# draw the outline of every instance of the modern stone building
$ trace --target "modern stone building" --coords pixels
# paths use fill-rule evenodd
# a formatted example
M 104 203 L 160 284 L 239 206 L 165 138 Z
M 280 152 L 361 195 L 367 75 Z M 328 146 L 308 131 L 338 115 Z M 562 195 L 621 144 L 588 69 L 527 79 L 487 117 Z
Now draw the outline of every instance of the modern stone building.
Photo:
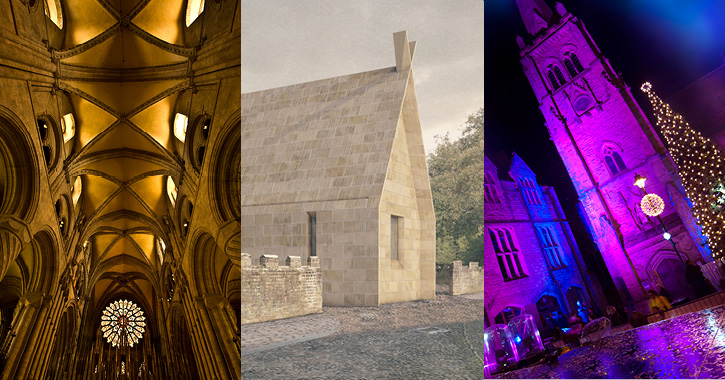
M 544 322 L 555 311 L 561 315 L 570 315 L 577 312 L 577 300 L 589 304 L 598 303 L 604 298 L 598 283 L 590 279 L 586 271 L 586 267 L 553 187 L 538 185 L 535 175 L 519 156 L 514 153 L 508 173 L 502 172 L 486 157 L 484 166 L 485 174 L 485 211 L 484 279 L 486 324 L 505 323 L 515 315 L 525 312 L 538 316 L 537 322 Z
M 660 284 L 668 289 L 676 299 L 688 295 L 689 289 L 685 281 L 683 264 L 669 241 L 662 238 L 663 229 L 658 218 L 647 218 L 639 204 L 644 194 L 634 183 L 636 173 L 645 176 L 647 192 L 657 194 L 665 200 L 664 210 L 660 216 L 675 241 L 683 258 L 695 261 L 710 261 L 709 252 L 688 203 L 676 168 L 665 147 L 625 83 L 600 50 L 582 22 L 557 2 L 555 13 L 543 0 L 515 0 L 528 33 L 527 37 L 518 39 L 522 66 L 539 103 L 550 135 L 567 169 L 581 201 L 581 212 L 602 255 L 619 293 L 626 303 L 634 302 L 641 311 L 647 311 L 645 290 Z
M 242 250 L 250 254 L 256 264 L 262 255 L 298 256 L 306 263 L 309 256 L 318 256 L 321 266 L 323 303 L 327 305 L 356 305 L 375 306 L 385 303 L 433 298 L 435 290 L 435 220 L 411 66 L 416 42 L 408 43 L 406 31 L 394 34 L 396 66 L 388 68 L 250 93 L 242 94 L 242 218 Z
M 0 2 L 0 323 L 0 379 L 86 379 L 115 378 L 172 379 L 239 379 L 241 370 L 239 325 L 240 303 L 240 2 L 235 0 L 158 0 L 136 1 L 81 0 L 8 0 Z

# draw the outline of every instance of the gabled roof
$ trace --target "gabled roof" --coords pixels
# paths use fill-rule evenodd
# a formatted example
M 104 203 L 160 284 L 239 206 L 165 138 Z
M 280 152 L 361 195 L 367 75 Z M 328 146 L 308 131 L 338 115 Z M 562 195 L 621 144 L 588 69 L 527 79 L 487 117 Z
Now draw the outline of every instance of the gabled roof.
M 397 126 L 400 118 L 410 72 L 409 66 L 404 70 L 397 71 L 394 67 L 255 92 L 242 95 L 242 207 L 286 203 L 342 200 L 366 198 L 381 194 Z

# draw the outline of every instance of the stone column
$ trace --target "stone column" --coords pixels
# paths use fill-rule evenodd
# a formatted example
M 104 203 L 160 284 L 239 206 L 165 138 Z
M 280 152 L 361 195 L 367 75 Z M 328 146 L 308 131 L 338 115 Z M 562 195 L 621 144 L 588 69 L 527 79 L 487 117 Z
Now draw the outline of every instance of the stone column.
M 210 361 L 211 354 L 204 338 L 200 331 L 199 320 L 195 308 L 190 304 L 193 302 L 190 294 L 185 292 L 182 294 L 184 302 L 182 303 L 185 313 L 185 317 L 187 324 L 187 330 L 196 349 L 195 350 L 196 361 L 198 365 L 199 375 L 203 378 L 212 378 L 214 371 L 213 365 Z
M 33 347 L 28 345 L 36 323 L 38 315 L 43 305 L 43 295 L 38 292 L 29 292 L 22 296 L 18 302 L 22 307 L 22 309 L 17 317 L 18 319 L 10 333 L 15 335 L 7 354 L 7 362 L 2 374 L 2 379 L 15 379 L 22 378 L 17 373 L 23 358 L 28 348 Z
M 200 319 L 202 331 L 206 331 L 205 338 L 206 336 L 208 344 L 211 349 L 212 358 L 211 359 L 214 363 L 217 370 L 217 373 L 221 380 L 231 380 L 231 379 L 228 367 L 224 364 L 225 360 L 224 356 L 221 351 L 221 345 L 217 338 L 216 334 L 218 333 L 213 327 L 208 311 L 206 308 L 203 297 L 197 297 L 195 305 Z M 212 334 L 209 332 L 215 332 Z
M 15 378 L 19 379 L 34 378 L 31 374 L 35 369 L 31 366 L 32 362 L 42 356 L 45 349 L 45 343 L 40 338 L 41 331 L 47 326 L 48 315 L 52 305 L 52 300 L 48 297 L 42 297 L 40 308 L 31 329 L 30 336 L 23 351 Z M 45 363 L 38 363 L 38 367 L 42 368 Z
M 221 347 L 228 370 L 235 378 L 241 378 L 241 365 L 238 353 L 234 343 L 235 328 L 230 324 L 226 308 L 228 304 L 228 300 L 224 297 L 220 295 L 212 295 L 208 294 L 204 296 L 206 307 L 220 347 Z

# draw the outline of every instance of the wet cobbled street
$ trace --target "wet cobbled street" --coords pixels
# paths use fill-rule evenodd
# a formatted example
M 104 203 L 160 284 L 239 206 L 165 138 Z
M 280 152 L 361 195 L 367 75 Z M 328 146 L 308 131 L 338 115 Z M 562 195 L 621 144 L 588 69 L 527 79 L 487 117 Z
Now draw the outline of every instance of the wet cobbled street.
M 322 314 L 243 326 L 242 333 L 242 379 L 483 379 L 483 294 L 454 297 L 440 293 L 435 300 L 409 302 L 385 305 L 375 308 L 353 307 L 325 307 Z
M 495 377 L 510 379 L 541 378 L 565 378 L 572 379 L 595 378 L 675 378 L 679 379 L 694 378 L 725 378 L 725 305 L 710 309 L 684 315 L 631 330 L 603 339 L 591 345 L 572 350 L 561 356 L 556 364 L 544 364 L 502 374 Z

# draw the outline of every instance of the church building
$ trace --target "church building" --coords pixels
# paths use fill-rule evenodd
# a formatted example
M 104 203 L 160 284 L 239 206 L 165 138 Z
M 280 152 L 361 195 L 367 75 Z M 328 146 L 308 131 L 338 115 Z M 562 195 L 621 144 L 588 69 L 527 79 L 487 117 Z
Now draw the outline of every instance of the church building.
M 4 0 L 0 5 L 0 240 L 0 379 L 240 379 L 240 132 L 240 2 L 236 0 Z
M 537 98 L 551 139 L 555 145 L 571 178 L 580 200 L 580 211 L 601 253 L 620 295 L 626 303 L 633 303 L 642 311 L 647 311 L 645 291 L 660 284 L 670 291 L 675 299 L 690 295 L 684 276 L 683 260 L 710 262 L 710 254 L 687 200 L 675 165 L 662 142 L 633 96 L 630 90 L 599 48 L 581 20 L 570 13 L 559 3 L 552 9 L 542 0 L 515 0 L 528 34 L 517 38 L 523 70 Z M 663 210 L 658 218 L 646 215 L 640 204 L 645 192 L 634 184 L 636 175 L 645 177 L 646 191 L 663 199 Z M 664 227 L 670 233 L 677 247 L 663 237 Z

